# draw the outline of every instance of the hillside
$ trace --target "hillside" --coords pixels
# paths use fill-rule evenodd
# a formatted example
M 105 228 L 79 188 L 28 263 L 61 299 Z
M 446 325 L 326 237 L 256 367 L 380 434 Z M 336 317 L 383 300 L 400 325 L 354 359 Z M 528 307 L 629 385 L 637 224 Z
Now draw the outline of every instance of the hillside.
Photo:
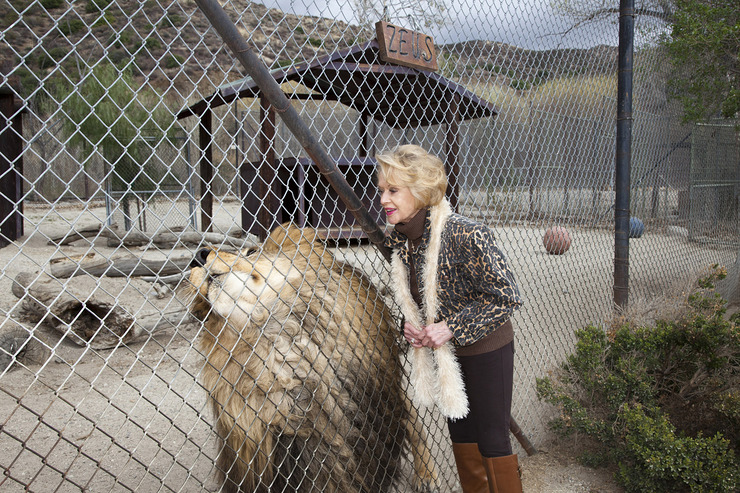
M 588 49 L 563 49 L 538 51 L 525 49 L 499 42 L 478 40 L 443 46 L 444 51 L 455 54 L 457 72 L 468 77 L 474 76 L 478 78 L 488 75 L 500 78 L 499 82 L 508 85 L 515 79 L 537 82 L 558 77 L 568 77 L 578 75 L 596 75 L 608 73 L 616 73 L 617 63 L 617 47 L 599 46 Z
M 10 82 L 25 95 L 31 94 L 43 78 L 59 66 L 73 77 L 79 73 L 80 67 L 104 57 L 119 65 L 134 59 L 135 76 L 160 91 L 175 91 L 181 95 L 190 94 L 194 85 L 208 85 L 212 82 L 203 76 L 207 73 L 213 81 L 222 81 L 222 71 L 229 71 L 229 78 L 239 78 L 241 70 L 218 35 L 192 0 L 173 2 L 164 10 L 157 1 L 116 0 L 101 11 L 94 8 L 95 2 L 72 2 L 69 7 L 61 1 L 46 0 L 46 4 L 59 3 L 58 7 L 45 10 L 37 3 L 25 10 L 21 21 L 5 2 L 0 8 L 0 28 L 5 32 L 4 43 L 0 48 L 0 70 L 7 75 L 24 59 L 25 65 L 15 72 Z M 344 23 L 318 18 L 287 15 L 254 3 L 244 14 L 240 27 L 251 30 L 251 46 L 268 65 L 312 58 L 316 55 L 348 46 L 344 39 L 348 34 L 353 37 L 360 30 L 347 27 Z
M 115 63 L 131 65 L 140 81 L 180 99 L 192 93 L 195 85 L 203 94 L 226 78 L 237 79 L 243 72 L 193 0 L 170 3 L 165 9 L 156 1 L 119 0 L 106 5 L 106 0 L 66 3 L 62 0 L 44 0 L 45 9 L 35 2 L 23 12 L 22 20 L 6 3 L 0 8 L 0 26 L 5 34 L 5 42 L 0 48 L 0 69 L 5 74 L 13 73 L 10 82 L 25 96 L 33 94 L 50 72 L 59 75 L 58 66 L 74 80 L 84 66 L 104 57 Z M 515 82 L 526 81 L 530 87 L 550 78 L 616 70 L 616 48 L 598 47 L 588 50 L 566 50 L 532 51 L 493 41 L 470 41 L 439 47 L 453 69 L 447 73 L 464 83 L 469 80 L 493 78 L 498 84 L 514 86 Z M 290 64 L 293 60 L 306 60 L 327 52 L 348 47 L 362 37 L 361 28 L 329 19 L 288 15 L 260 4 L 254 4 L 243 12 L 240 26 L 251 33 L 250 45 L 269 66 Z M 15 0 L 16 9 L 20 12 L 25 1 Z M 25 65 L 14 71 L 22 57 Z

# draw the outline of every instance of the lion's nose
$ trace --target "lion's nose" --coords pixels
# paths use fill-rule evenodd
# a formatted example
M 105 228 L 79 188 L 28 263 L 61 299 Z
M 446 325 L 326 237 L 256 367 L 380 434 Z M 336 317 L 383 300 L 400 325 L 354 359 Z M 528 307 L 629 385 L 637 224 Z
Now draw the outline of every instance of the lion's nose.
M 209 253 L 210 255 L 211 249 L 205 248 L 198 251 L 195 255 L 191 262 L 191 267 L 202 267 L 206 265 L 207 260 Z

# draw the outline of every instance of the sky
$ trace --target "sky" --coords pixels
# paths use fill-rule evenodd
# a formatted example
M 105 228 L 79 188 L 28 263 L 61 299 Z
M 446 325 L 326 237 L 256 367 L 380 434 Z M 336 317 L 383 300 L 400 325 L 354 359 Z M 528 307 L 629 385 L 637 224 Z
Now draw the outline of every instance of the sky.
M 539 50 L 557 48 L 586 48 L 603 44 L 616 46 L 618 42 L 618 27 L 616 15 L 609 21 L 577 28 L 565 34 L 573 25 L 573 21 L 554 12 L 548 0 L 486 0 L 485 4 L 480 0 L 447 0 L 449 18 L 441 28 L 422 30 L 426 34 L 433 36 L 436 44 L 444 44 L 469 40 L 487 40 L 507 43 L 523 48 Z M 258 0 L 266 6 L 299 15 L 309 15 L 333 18 L 350 23 L 356 23 L 351 0 Z M 398 21 L 392 21 L 404 27 L 410 27 Z

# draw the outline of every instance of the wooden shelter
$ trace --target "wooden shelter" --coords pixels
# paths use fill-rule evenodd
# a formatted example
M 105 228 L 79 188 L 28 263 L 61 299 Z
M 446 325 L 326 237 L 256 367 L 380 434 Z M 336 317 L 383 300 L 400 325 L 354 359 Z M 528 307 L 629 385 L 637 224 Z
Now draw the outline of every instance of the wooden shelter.
M 24 235 L 23 204 L 24 193 L 23 188 L 23 117 L 24 111 L 15 97 L 15 91 L 7 86 L 0 86 L 0 114 L 3 118 L 0 127 L 0 248 L 8 245 Z
M 459 173 L 459 125 L 461 121 L 494 116 L 496 111 L 493 105 L 452 81 L 434 72 L 383 62 L 380 57 L 378 40 L 372 40 L 312 61 L 274 70 L 270 73 L 280 85 L 291 81 L 307 88 L 307 92 L 286 94 L 289 98 L 336 101 L 359 112 L 361 144 L 358 156 L 337 156 L 337 165 L 371 212 L 380 218 L 380 210 L 374 193 L 368 194 L 365 189 L 374 185 L 362 176 L 372 176 L 375 163 L 371 156 L 372 144 L 368 130 L 372 118 L 397 129 L 443 124 L 446 129 L 445 161 L 450 179 L 449 196 L 454 208 L 457 204 L 458 188 L 455 180 Z M 276 159 L 274 144 L 276 124 L 275 112 L 260 94 L 260 89 L 250 77 L 218 88 L 214 93 L 180 112 L 177 119 L 197 116 L 199 121 L 202 229 L 209 230 L 212 212 L 212 198 L 208 185 L 213 176 L 212 150 L 212 110 L 241 98 L 255 98 L 261 101 L 262 120 L 259 142 L 262 161 L 239 166 L 242 183 L 242 225 L 245 230 L 262 238 L 277 224 L 289 220 L 324 231 L 329 236 L 346 236 L 354 220 L 322 177 L 310 159 L 303 157 Z M 325 201 L 337 201 L 329 207 Z M 324 207 L 316 206 L 323 201 Z

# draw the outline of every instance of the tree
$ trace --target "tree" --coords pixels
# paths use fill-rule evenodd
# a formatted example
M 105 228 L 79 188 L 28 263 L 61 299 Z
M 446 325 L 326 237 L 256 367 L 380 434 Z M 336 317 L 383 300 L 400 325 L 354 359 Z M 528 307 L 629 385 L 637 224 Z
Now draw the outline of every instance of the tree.
M 140 91 L 129 69 L 120 69 L 112 64 L 103 62 L 85 74 L 74 88 L 62 88 L 55 100 L 62 101 L 62 109 L 65 116 L 64 128 L 69 138 L 68 143 L 85 151 L 97 150 L 114 171 L 113 176 L 114 189 L 129 189 L 136 190 L 151 189 L 152 177 L 147 175 L 143 165 L 149 153 L 137 143 L 145 137 L 155 137 L 155 141 L 162 140 L 166 133 L 165 121 L 171 120 L 171 115 L 161 102 L 161 98 L 149 91 Z
M 550 0 L 553 10 L 560 12 L 573 18 L 576 22 L 574 28 L 586 23 L 597 21 L 619 14 L 620 9 L 618 0 Z M 675 13 L 675 0 L 636 0 L 634 10 L 636 15 L 655 19 L 663 23 L 671 23 Z
M 685 121 L 700 121 L 721 116 L 725 118 L 737 118 L 740 112 L 740 0 L 675 0 L 676 9 L 671 32 L 662 40 L 674 67 L 669 83 L 669 94 L 683 103 Z
M 153 146 L 165 138 L 172 115 L 162 102 L 162 98 L 150 90 L 141 90 L 129 69 L 120 69 L 111 63 L 103 62 L 84 75 L 78 83 L 71 87 L 67 84 L 62 84 L 53 100 L 62 101 L 62 111 L 65 116 L 63 127 L 69 139 L 68 144 L 88 152 L 97 150 L 113 171 L 113 188 L 117 190 L 151 190 L 155 177 L 148 175 L 145 164 Z M 141 145 L 146 140 L 150 143 Z
M 635 0 L 635 15 L 655 20 L 647 30 L 661 25 L 661 44 L 666 50 L 674 68 L 668 83 L 668 94 L 683 103 L 685 121 L 697 121 L 715 117 L 735 118 L 740 111 L 740 66 L 738 60 L 740 49 L 740 0 Z M 619 4 L 617 0 L 550 0 L 554 9 L 573 18 L 575 23 L 570 30 L 587 23 L 601 20 L 619 13 Z
M 166 138 L 173 119 L 172 112 L 164 105 L 162 97 L 153 91 L 141 88 L 128 68 L 121 69 L 105 60 L 84 74 L 77 83 L 70 83 L 67 79 L 59 78 L 51 101 L 61 101 L 62 126 L 68 138 L 67 144 L 88 153 L 95 151 L 99 152 L 105 163 L 111 190 L 121 192 L 125 219 L 129 218 L 129 201 L 136 196 L 146 196 L 157 189 L 165 174 L 152 161 L 153 152 Z
M 417 0 L 409 2 L 391 2 L 387 0 L 352 0 L 356 16 L 359 24 L 369 30 L 373 31 L 375 22 L 382 20 L 416 30 L 423 31 L 424 28 L 443 25 L 446 19 L 445 14 L 447 10 L 445 0 Z

